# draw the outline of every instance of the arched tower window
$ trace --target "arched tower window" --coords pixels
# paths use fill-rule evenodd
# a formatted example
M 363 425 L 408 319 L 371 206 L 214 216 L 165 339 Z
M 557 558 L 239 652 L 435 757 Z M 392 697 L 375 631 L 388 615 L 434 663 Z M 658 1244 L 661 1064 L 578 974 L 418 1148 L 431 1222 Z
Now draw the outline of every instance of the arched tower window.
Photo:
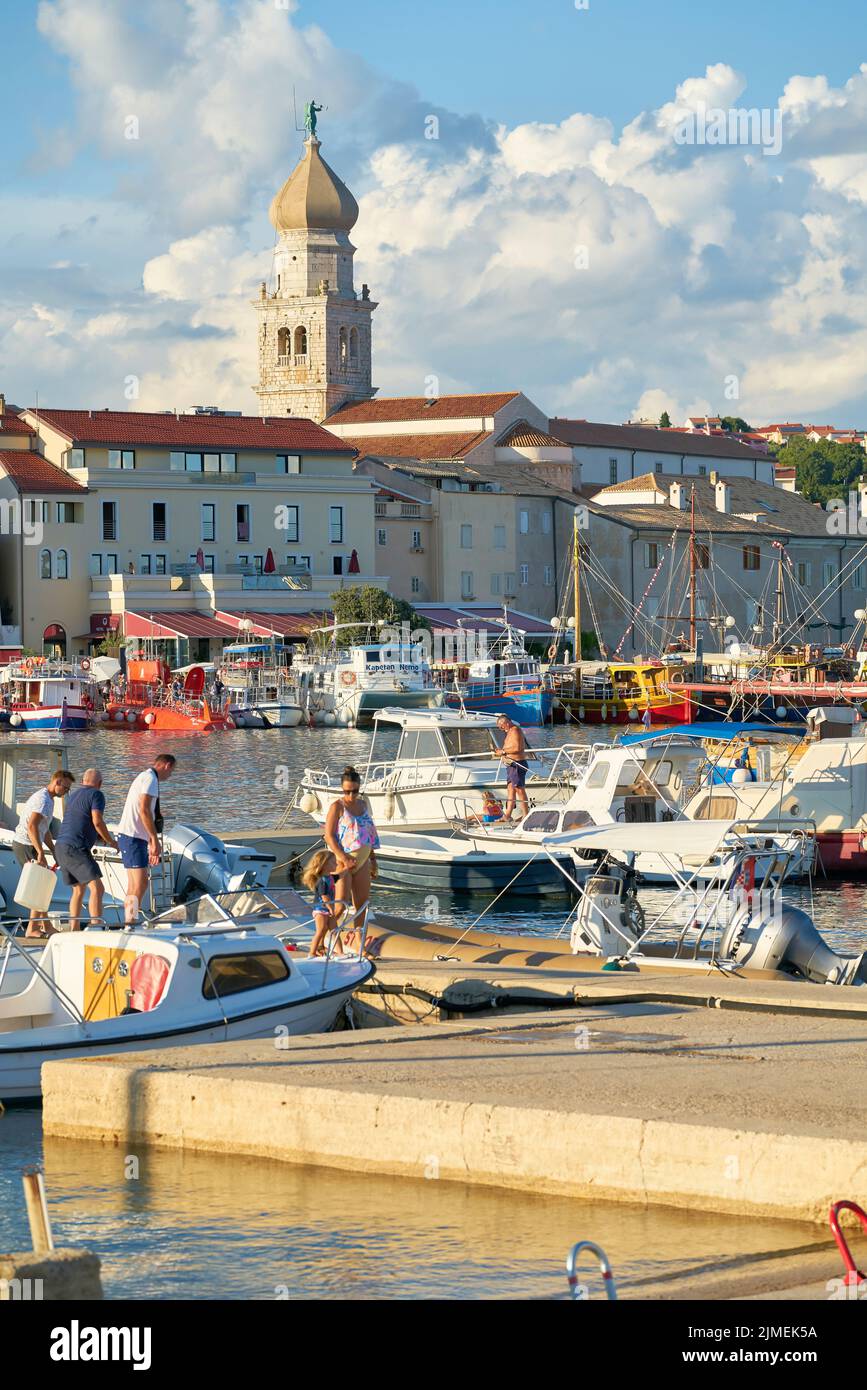
M 349 338 L 349 359 L 352 364 L 357 364 L 359 359 L 359 336 L 357 327 L 351 327 Z
M 57 551 L 56 560 L 56 577 L 59 579 L 68 579 L 68 555 L 66 549 L 61 549 Z
M 278 330 L 277 337 L 277 346 L 278 362 L 284 365 L 288 362 L 288 357 L 291 349 L 290 338 L 291 336 L 290 331 L 287 327 L 283 327 Z
M 40 577 L 43 579 L 52 579 L 52 555 L 50 549 L 43 549 L 40 553 Z
M 299 358 L 306 360 L 308 351 L 308 338 L 306 326 L 299 326 L 295 328 L 294 339 L 294 352 L 297 365 Z
M 341 327 L 339 331 L 339 364 L 341 368 L 345 368 L 348 360 L 348 352 L 347 331 L 345 327 Z

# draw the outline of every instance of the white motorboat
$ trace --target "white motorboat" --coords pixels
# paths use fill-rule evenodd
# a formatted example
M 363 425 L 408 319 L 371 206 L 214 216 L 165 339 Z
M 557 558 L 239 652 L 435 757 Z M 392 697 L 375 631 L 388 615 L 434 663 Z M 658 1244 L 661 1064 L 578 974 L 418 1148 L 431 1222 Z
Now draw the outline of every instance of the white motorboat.
M 204 897 L 169 910 L 145 929 L 57 933 L 38 954 L 17 944 L 3 928 L 7 951 L 14 951 L 27 965 L 29 978 L 20 990 L 0 994 L 0 1101 L 26 1100 L 40 1096 L 42 1062 L 254 1038 L 279 1038 L 327 1030 L 355 989 L 373 974 L 374 966 L 363 957 L 363 933 L 357 954 L 311 958 L 301 955 L 290 938 L 301 925 L 272 896 L 257 891 Z
M 677 852 L 684 823 L 695 819 L 693 789 L 704 784 L 703 754 L 690 739 L 664 733 L 615 745 L 594 745 L 576 788 L 565 804 L 537 805 L 518 824 L 500 823 L 481 825 L 475 817 L 468 816 L 461 833 L 477 849 L 519 856 L 553 846 L 560 855 L 573 838 L 577 845 L 582 827 L 624 824 L 631 828 L 630 850 L 634 855 L 634 867 L 644 881 L 666 883 L 697 875 L 701 880 L 727 881 L 731 870 L 731 858 L 725 837 L 721 837 L 721 847 L 698 865 L 688 865 Z M 791 879 L 811 874 L 816 857 L 812 823 L 792 820 L 788 825 L 761 823 L 732 806 L 728 814 L 714 818 L 723 832 L 738 826 L 737 846 L 749 842 L 757 857 L 757 872 L 761 872 L 780 855 L 786 854 Z M 653 847 L 660 836 L 648 828 L 666 824 L 670 828 L 661 835 L 664 853 Z
M 486 789 L 504 799 L 506 792 L 507 770 L 501 755 L 503 736 L 496 724 L 496 716 L 445 709 L 407 711 L 399 708 L 385 708 L 375 715 L 375 731 L 366 764 L 361 768 L 362 790 L 378 827 L 406 828 L 444 828 L 465 815 L 467 806 L 479 811 Z M 530 800 L 549 802 L 568 799 L 590 752 L 584 745 L 570 744 L 556 748 L 528 749 L 526 788 Z M 288 811 L 298 808 L 321 825 L 332 800 L 340 795 L 340 769 L 306 769 Z M 383 733 L 395 726 L 401 731 L 396 756 L 380 760 L 378 754 Z
M 298 695 L 311 723 L 362 727 L 369 724 L 378 711 L 398 703 L 405 709 L 432 709 L 443 705 L 443 693 L 435 686 L 431 669 L 421 645 L 398 641 L 384 641 L 340 647 L 335 640 L 339 625 L 316 631 L 331 635 L 332 642 L 326 648 L 313 647 L 293 658 L 293 670 L 298 682 Z

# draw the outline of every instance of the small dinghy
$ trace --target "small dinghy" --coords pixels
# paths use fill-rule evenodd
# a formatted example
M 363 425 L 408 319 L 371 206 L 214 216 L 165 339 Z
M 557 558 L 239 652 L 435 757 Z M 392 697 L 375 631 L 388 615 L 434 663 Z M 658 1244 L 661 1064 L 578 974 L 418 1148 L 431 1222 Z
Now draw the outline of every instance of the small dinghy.
M 330 1027 L 351 993 L 373 973 L 374 966 L 364 958 L 363 938 L 356 954 L 308 958 L 296 950 L 295 941 L 305 936 L 304 926 L 269 894 L 252 891 L 204 897 L 169 910 L 145 929 L 57 933 L 38 956 L 23 950 L 31 976 L 21 991 L 0 996 L 0 1101 L 37 1099 L 40 1095 L 42 1062 L 180 1046 L 321 1032 Z

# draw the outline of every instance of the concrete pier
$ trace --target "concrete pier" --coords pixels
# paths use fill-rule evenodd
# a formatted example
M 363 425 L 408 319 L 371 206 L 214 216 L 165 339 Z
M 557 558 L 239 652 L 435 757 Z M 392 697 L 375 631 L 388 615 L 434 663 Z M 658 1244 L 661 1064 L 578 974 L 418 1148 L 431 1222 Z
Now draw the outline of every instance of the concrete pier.
M 99 1301 L 103 1296 L 101 1283 L 99 1258 L 91 1252 L 69 1249 L 56 1249 L 48 1252 L 22 1252 L 0 1255 L 0 1301 Z
M 867 1103 L 862 1078 L 867 1012 L 863 991 L 731 980 L 716 974 L 709 978 L 585 976 L 561 982 L 574 1002 L 566 1007 L 447 1023 L 433 1029 L 427 1023 L 290 1039 L 285 1049 L 263 1041 L 48 1064 L 43 1069 L 45 1134 L 248 1155 L 348 1169 L 487 1184 L 535 1191 L 826 1223 L 830 1202 L 846 1197 L 864 1201 L 867 1169 Z M 468 981 L 468 967 L 429 962 L 409 969 L 390 962 L 379 983 L 423 978 L 437 989 L 518 988 L 521 971 Z M 557 980 L 531 971 L 532 988 L 550 993 Z

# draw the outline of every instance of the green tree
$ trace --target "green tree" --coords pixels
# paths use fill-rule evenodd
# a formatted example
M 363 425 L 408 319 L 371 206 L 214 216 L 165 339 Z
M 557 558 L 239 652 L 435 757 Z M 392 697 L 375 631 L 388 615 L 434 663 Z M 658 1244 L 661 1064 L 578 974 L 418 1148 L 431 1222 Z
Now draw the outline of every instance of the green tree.
M 731 432 L 745 432 L 750 430 L 750 425 L 741 417 L 728 416 L 720 418 L 721 429 Z
M 845 499 L 850 488 L 855 486 L 859 478 L 867 469 L 867 457 L 862 447 L 856 444 L 840 444 L 826 440 L 812 442 L 804 437 L 794 437 L 784 446 L 779 446 L 773 451 L 779 462 L 796 469 L 796 487 L 807 500 L 825 505 L 830 499 Z
M 335 623 L 339 629 L 336 634 L 337 644 L 342 647 L 376 639 L 379 622 L 388 627 L 399 627 L 406 621 L 411 631 L 422 629 L 432 632 L 430 623 L 407 602 L 371 585 L 344 588 L 331 595 Z M 354 626 L 341 627 L 346 623 Z
M 659 428 L 671 428 L 671 422 L 669 414 L 667 410 L 662 412 L 659 421 Z

